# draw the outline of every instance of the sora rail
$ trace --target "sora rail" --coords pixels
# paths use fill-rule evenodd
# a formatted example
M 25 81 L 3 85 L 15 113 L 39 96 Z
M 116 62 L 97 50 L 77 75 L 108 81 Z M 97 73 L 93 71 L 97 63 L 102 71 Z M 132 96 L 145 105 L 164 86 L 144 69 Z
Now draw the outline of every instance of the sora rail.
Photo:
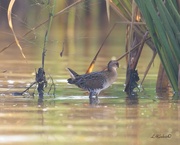
M 80 75 L 76 73 L 76 72 L 69 68 L 66 69 L 69 71 L 71 78 L 70 78 L 67 80 L 69 84 L 74 84 L 80 88 L 81 88 L 88 91 L 89 93 L 89 103 L 92 104 L 98 104 L 98 96 L 101 91 L 109 87 L 117 78 L 117 70 L 116 70 L 119 66 L 119 65 L 118 61 L 114 60 L 112 60 L 108 63 L 107 68 L 107 69 L 102 71 L 89 73 L 87 74 Z M 95 99 L 94 97 L 95 95 Z

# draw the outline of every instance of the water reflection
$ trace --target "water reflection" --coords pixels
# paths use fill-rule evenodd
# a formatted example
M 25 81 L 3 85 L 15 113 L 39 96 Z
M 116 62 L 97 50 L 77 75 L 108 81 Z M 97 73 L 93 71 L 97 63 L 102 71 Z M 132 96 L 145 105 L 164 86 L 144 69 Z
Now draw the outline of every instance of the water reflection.
M 127 136 L 131 138 L 134 138 L 134 140 L 132 140 L 128 143 L 129 145 L 134 144 L 132 145 L 137 145 L 139 144 L 139 140 L 140 126 L 140 122 L 138 118 L 139 118 L 139 106 L 138 95 L 136 94 L 131 94 L 126 97 L 126 118 L 127 120 L 131 119 L 135 120 L 130 123 L 132 124 L 127 124 L 126 127 L 127 128 L 125 136 Z
M 138 95 L 135 91 L 133 94 L 129 94 L 126 98 L 126 105 L 138 105 Z
M 14 99 L 10 98 L 9 102 L 7 99 L 0 106 L 1 113 L 0 114 L 0 143 L 4 144 L 6 143 L 21 144 L 19 143 L 28 144 L 45 144 L 50 143 L 55 144 L 59 143 L 64 144 L 77 144 L 81 145 L 92 143 L 108 145 L 110 144 L 115 145 L 123 143 L 128 145 L 135 144 L 145 144 L 149 145 L 153 143 L 174 144 L 179 140 L 179 121 L 180 117 L 179 112 L 180 108 L 178 103 L 174 103 L 167 100 L 160 100 L 156 102 L 145 100 L 132 99 L 128 97 L 124 97 L 124 99 L 116 98 L 101 98 L 101 104 L 95 107 L 90 107 L 87 100 L 79 99 L 75 99 L 72 101 L 67 99 L 63 100 L 45 101 L 42 106 L 37 106 L 36 101 L 24 99 Z M 150 137 L 155 134 L 171 134 L 172 138 L 160 140 L 155 140 Z M 116 100 L 117 103 L 106 103 Z M 3 140 L 8 138 L 8 142 Z
M 46 95 L 44 99 L 38 101 L 37 96 L 28 98 L 24 98 L 21 96 L 11 96 L 12 92 L 25 90 L 25 85 L 34 82 L 34 76 L 31 75 L 35 65 L 31 69 L 27 69 L 27 64 L 21 64 L 21 70 L 15 71 L 11 75 L 9 74 L 5 78 L 3 73 L 1 75 L 3 88 L 1 88 L 0 109 L 0 144 L 24 144 L 28 145 L 37 144 L 74 144 L 83 145 L 87 144 L 110 145 L 125 144 L 129 145 L 134 144 L 144 144 L 149 145 L 158 143 L 164 145 L 175 144 L 179 141 L 180 133 L 179 129 L 180 109 L 178 102 L 171 102 L 169 97 L 163 99 L 155 96 L 151 88 L 145 87 L 151 90 L 149 94 L 143 94 L 145 97 L 134 95 L 128 96 L 122 91 L 124 88 L 123 84 L 125 80 L 123 76 L 124 71 L 121 67 L 118 71 L 121 75 L 119 76 L 118 81 L 99 95 L 100 104 L 91 108 L 88 103 L 88 96 L 76 87 L 69 86 L 65 80 L 69 77 L 65 69 L 67 60 L 57 67 L 55 72 L 53 67 L 58 65 L 55 62 L 47 63 L 48 73 L 52 73 L 56 87 L 56 98 Z M 159 140 L 152 139 L 151 136 L 155 134 L 168 134 L 172 133 L 172 138 Z M 81 58 L 84 63 L 77 61 L 78 70 L 82 71 L 86 70 L 87 62 L 85 63 L 86 58 Z M 105 58 L 98 58 L 101 63 L 97 63 L 96 69 L 101 70 L 106 62 Z M 4 61 L 4 65 L 8 68 L 17 66 L 17 63 L 11 63 Z M 13 88 L 8 88 L 9 83 L 6 80 L 13 80 Z M 33 87 L 33 92 L 37 88 Z M 50 88 L 45 88 L 45 92 Z M 4 89 L 8 89 L 5 93 Z M 19 73 L 24 75 L 19 76 Z

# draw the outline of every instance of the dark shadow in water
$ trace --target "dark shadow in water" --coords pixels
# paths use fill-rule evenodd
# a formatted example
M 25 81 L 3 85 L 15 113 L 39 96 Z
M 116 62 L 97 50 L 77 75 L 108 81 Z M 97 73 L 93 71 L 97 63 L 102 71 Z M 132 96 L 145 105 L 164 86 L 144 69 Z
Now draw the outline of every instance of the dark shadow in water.
M 134 95 L 128 95 L 126 98 L 126 119 L 129 120 L 134 120 L 133 122 L 129 123 L 126 124 L 126 129 L 127 127 L 125 134 L 126 137 L 134 138 L 135 139 L 131 141 L 131 144 L 136 145 L 140 144 L 139 143 L 139 137 L 141 125 L 139 121 L 139 106 L 138 95 L 136 94 L 132 94 Z
M 128 95 L 126 98 L 126 105 L 136 105 L 140 102 L 138 102 L 138 97 L 137 93 L 135 93 Z
M 43 98 L 39 98 L 38 100 L 38 104 L 37 105 L 41 107 L 45 106 L 44 105 L 44 101 Z

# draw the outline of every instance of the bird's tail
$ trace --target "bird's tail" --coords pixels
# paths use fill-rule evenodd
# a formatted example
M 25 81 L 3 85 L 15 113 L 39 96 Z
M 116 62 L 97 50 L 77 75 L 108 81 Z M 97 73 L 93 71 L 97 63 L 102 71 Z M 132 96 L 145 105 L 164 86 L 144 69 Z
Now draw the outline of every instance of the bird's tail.
M 72 84 L 74 79 L 78 76 L 79 76 L 76 72 L 69 68 L 67 68 L 68 71 L 71 77 L 70 79 L 69 77 L 68 81 L 67 79 L 68 83 Z

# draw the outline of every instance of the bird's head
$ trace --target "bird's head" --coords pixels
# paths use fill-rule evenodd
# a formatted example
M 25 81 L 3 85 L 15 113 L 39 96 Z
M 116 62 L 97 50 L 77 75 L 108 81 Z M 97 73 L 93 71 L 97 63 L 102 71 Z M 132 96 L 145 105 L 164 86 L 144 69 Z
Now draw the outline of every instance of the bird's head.
M 111 60 L 108 64 L 108 70 L 115 69 L 119 68 L 119 64 L 118 61 L 114 60 Z

